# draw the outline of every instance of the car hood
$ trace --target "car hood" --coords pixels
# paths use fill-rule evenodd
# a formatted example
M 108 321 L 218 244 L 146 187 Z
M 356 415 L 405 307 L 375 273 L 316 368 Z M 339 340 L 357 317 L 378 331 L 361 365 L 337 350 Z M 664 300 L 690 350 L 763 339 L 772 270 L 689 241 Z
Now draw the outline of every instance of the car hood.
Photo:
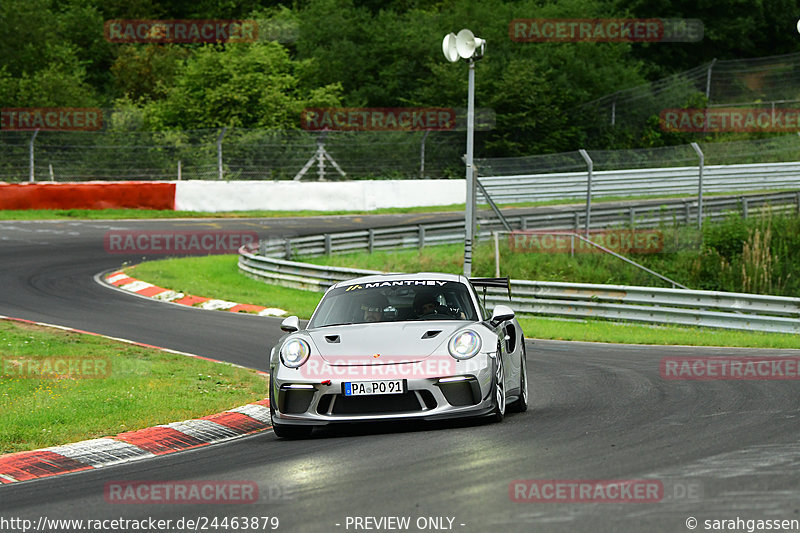
M 308 331 L 318 353 L 328 364 L 342 366 L 388 364 L 421 361 L 435 353 L 440 346 L 447 343 L 452 334 L 471 322 L 447 320 L 441 321 L 402 322 L 358 324 L 324 327 Z

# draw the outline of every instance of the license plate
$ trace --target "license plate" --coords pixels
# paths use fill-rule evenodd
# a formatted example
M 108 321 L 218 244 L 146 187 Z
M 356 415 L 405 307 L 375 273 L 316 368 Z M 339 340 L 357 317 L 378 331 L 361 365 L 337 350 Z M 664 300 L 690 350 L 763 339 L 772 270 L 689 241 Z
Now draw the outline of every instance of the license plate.
M 380 381 L 369 381 L 347 382 L 343 384 L 345 396 L 370 395 L 401 394 L 405 392 L 404 380 L 382 380 Z

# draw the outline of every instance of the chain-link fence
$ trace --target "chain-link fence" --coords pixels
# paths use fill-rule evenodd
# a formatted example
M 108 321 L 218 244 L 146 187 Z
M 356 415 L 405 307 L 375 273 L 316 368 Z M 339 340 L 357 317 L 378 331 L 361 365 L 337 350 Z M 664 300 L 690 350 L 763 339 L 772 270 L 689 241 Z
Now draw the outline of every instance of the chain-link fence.
M 461 177 L 465 173 L 461 157 L 464 150 L 464 132 L 324 132 L 256 130 L 229 128 L 170 132 L 118 132 L 110 130 L 94 132 L 0 131 L 0 180 L 9 182 L 22 181 L 155 180 L 193 179 L 290 180 L 398 178 L 408 179 Z M 306 173 L 298 175 L 305 167 Z
M 705 165 L 728 165 L 754 163 L 793 162 L 800 161 L 800 135 L 784 135 L 770 138 L 730 142 L 703 142 L 695 143 L 703 153 Z M 590 158 L 595 171 L 612 170 L 643 169 L 698 166 L 698 154 L 691 143 L 673 146 L 642 149 L 610 150 L 585 150 L 586 155 Z M 506 176 L 552 174 L 587 170 L 587 161 L 579 151 L 519 157 L 475 159 L 480 176 Z
M 756 108 L 772 108 L 800 103 L 800 52 L 786 55 L 730 60 L 715 60 L 680 73 L 643 85 L 622 90 L 581 105 L 572 110 L 575 120 L 586 126 L 587 131 L 595 133 L 612 128 L 641 129 L 664 109 L 690 107 L 746 106 Z

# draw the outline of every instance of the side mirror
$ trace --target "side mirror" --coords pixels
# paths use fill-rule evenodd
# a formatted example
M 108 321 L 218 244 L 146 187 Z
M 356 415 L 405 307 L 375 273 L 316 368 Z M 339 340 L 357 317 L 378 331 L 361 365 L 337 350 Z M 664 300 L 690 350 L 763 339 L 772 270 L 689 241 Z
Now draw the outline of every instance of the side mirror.
M 300 329 L 299 324 L 299 320 L 297 316 L 290 316 L 283 320 L 281 324 L 280 329 L 285 332 L 289 332 L 289 333 L 298 331 Z
M 501 322 L 515 318 L 515 312 L 509 307 L 505 305 L 499 304 L 493 309 L 492 316 L 490 322 L 494 325 L 500 324 Z

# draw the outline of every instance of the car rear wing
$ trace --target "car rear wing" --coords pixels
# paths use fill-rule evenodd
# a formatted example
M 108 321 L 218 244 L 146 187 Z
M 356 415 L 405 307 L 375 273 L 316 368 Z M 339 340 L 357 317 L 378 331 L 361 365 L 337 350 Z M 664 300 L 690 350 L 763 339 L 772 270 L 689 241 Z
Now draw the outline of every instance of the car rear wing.
M 509 301 L 511 298 L 510 281 L 508 277 L 499 277 L 495 278 L 470 278 L 469 280 L 472 285 L 477 288 L 480 287 L 483 289 L 483 294 L 484 306 L 485 304 L 486 292 L 488 287 L 503 288 L 507 289 Z

